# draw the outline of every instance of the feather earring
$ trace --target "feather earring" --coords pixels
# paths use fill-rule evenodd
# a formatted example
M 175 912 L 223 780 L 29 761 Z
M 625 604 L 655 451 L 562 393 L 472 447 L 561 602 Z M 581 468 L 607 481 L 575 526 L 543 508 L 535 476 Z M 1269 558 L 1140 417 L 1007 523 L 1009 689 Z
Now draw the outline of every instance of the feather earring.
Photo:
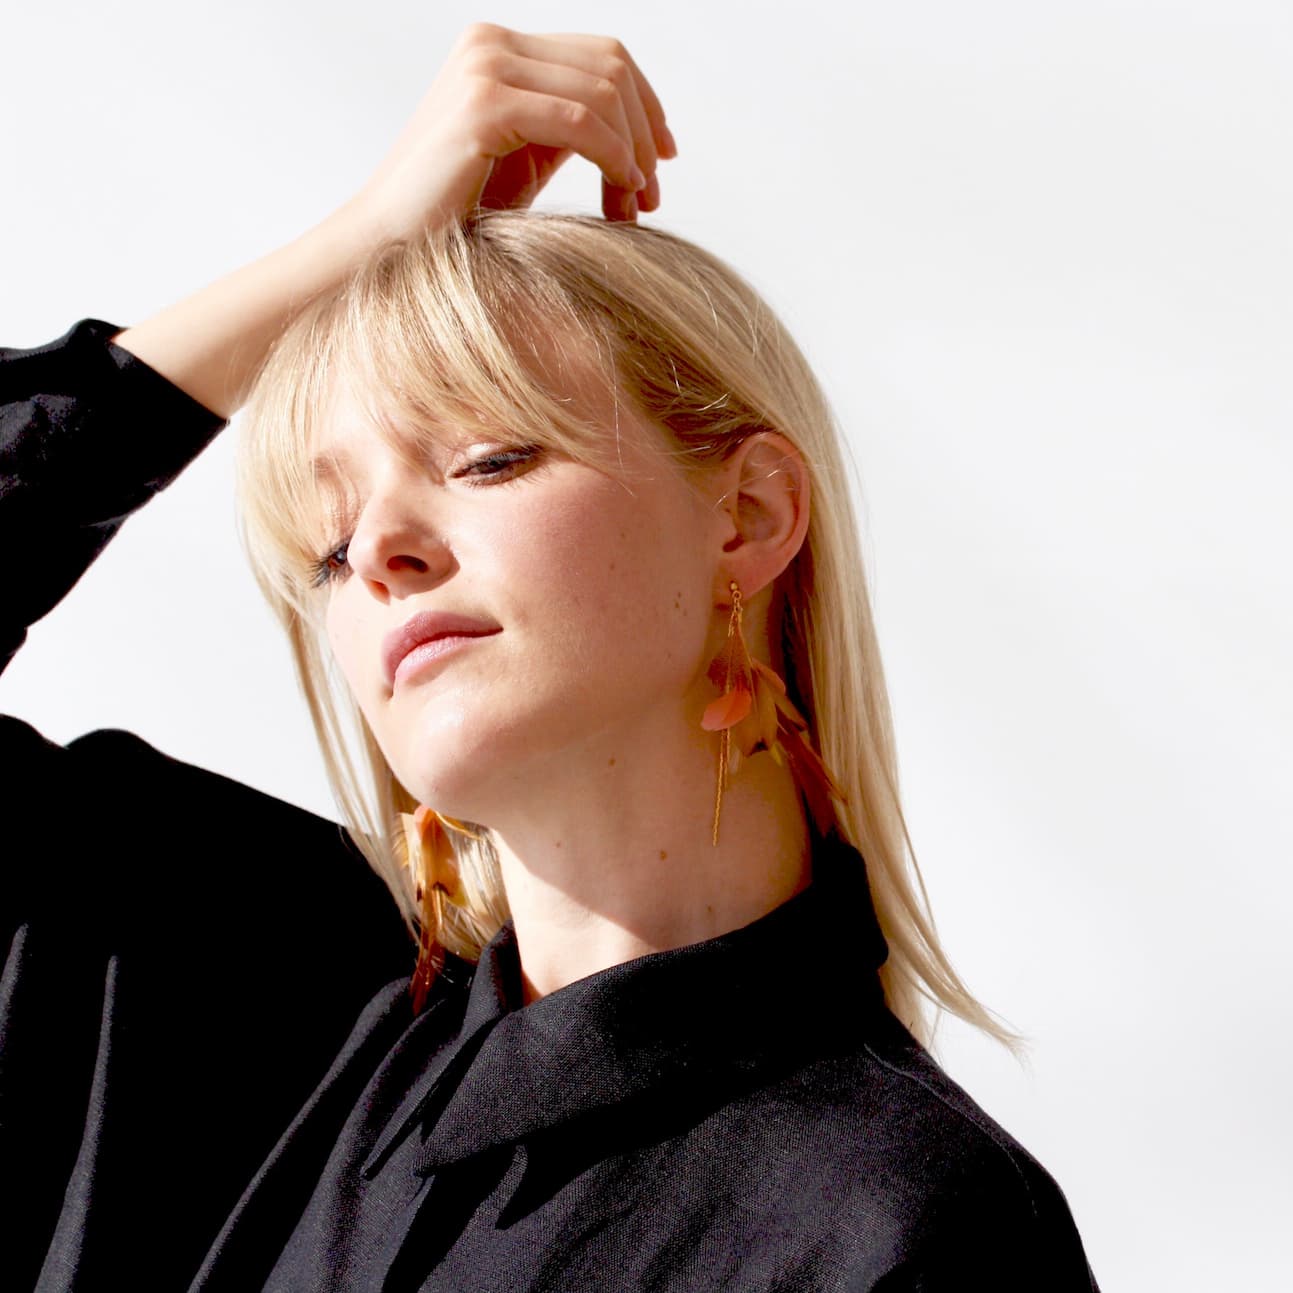
M 414 814 L 400 813 L 404 836 L 406 864 L 410 872 L 419 913 L 419 943 L 417 963 L 410 986 L 414 1013 L 420 1013 L 432 983 L 444 962 L 439 940 L 443 926 L 445 901 L 461 906 L 464 902 L 460 877 L 448 831 L 452 829 L 473 839 L 480 838 L 459 822 L 423 805 L 419 805 Z
M 725 644 L 710 666 L 707 674 L 723 693 L 705 708 L 701 728 L 720 733 L 717 785 L 713 827 L 713 845 L 717 845 L 722 796 L 730 772 L 735 770 L 740 756 L 766 749 L 778 764 L 788 763 L 819 833 L 825 836 L 833 823 L 832 796 L 843 802 L 844 795 L 807 739 L 808 724 L 787 696 L 785 683 L 772 668 L 750 657 L 743 637 L 742 595 L 735 579 L 729 583 L 732 605 Z

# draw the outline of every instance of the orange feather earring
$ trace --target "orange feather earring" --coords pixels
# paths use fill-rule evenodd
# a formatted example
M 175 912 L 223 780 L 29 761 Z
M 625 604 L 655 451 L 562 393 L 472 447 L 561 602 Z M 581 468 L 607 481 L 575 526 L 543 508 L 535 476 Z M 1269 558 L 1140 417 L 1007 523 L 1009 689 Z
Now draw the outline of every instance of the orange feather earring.
M 709 667 L 708 676 L 723 692 L 707 706 L 702 717 L 702 729 L 721 732 L 712 843 L 717 846 L 722 797 L 730 772 L 735 770 L 739 756 L 767 750 L 779 765 L 787 760 L 819 833 L 827 834 L 834 820 L 831 797 L 841 800 L 845 797 L 807 738 L 808 724 L 787 696 L 784 680 L 771 668 L 749 655 L 742 632 L 742 595 L 735 579 L 729 582 L 732 605 L 724 646 Z
M 420 1013 L 432 983 L 443 963 L 443 956 L 439 941 L 444 919 L 444 902 L 465 905 L 461 881 L 448 828 L 474 839 L 480 838 L 459 822 L 420 804 L 413 814 L 399 813 L 403 827 L 406 862 L 412 878 L 415 898 L 419 911 L 419 943 L 417 963 L 410 986 L 414 1013 Z

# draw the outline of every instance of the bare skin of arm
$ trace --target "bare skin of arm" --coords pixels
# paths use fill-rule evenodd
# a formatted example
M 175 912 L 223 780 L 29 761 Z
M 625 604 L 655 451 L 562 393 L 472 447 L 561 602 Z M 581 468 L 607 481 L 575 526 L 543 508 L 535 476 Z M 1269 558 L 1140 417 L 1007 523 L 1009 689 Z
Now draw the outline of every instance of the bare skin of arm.
M 603 215 L 628 221 L 660 204 L 656 163 L 677 153 L 658 98 L 623 46 L 611 38 L 581 35 L 527 35 L 489 24 L 476 24 L 465 31 L 399 138 L 359 193 L 303 235 L 122 332 L 113 339 L 220 416 L 228 417 L 240 407 L 277 335 L 312 296 L 333 287 L 378 246 L 465 216 L 476 207 L 527 207 L 559 167 L 578 153 L 601 171 Z

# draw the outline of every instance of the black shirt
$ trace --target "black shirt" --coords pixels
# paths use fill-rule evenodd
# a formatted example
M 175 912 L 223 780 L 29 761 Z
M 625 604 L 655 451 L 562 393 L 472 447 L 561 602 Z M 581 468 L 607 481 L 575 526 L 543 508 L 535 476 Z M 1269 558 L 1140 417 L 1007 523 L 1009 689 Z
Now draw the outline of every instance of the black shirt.
M 819 1290 L 1094 1290 L 1094 1282 L 1062 1193 L 1043 1168 L 954 1084 L 885 1007 L 876 971 L 886 955 L 858 851 L 839 837 L 813 838 L 813 884 L 744 930 L 615 966 L 523 1006 L 514 932 L 506 925 L 475 967 L 452 956 L 422 1015 L 413 1018 L 407 987 L 414 951 L 391 898 L 336 824 L 168 756 L 127 733 L 103 730 L 58 747 L 17 718 L 0 718 L 6 826 L 0 893 L 0 949 L 9 948 L 0 991 L 0 1280 L 5 1287 L 245 1290 Z M 224 423 L 107 338 L 118 329 L 86 319 L 48 347 L 0 353 L 0 542 L 22 559 L 0 626 L 5 661 L 134 510 L 177 475 Z

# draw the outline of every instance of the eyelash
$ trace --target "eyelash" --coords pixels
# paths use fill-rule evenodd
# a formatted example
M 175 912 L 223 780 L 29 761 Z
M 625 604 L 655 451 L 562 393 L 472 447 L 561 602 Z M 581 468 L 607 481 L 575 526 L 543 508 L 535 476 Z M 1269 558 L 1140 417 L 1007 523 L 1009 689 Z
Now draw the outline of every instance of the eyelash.
M 542 450 L 542 446 L 530 445 L 514 449 L 495 452 L 473 461 L 453 475 L 453 479 L 467 479 L 477 472 L 477 468 L 501 464 L 497 470 L 481 473 L 478 480 L 485 483 L 471 482 L 469 487 L 478 488 L 509 483 L 519 477 L 513 470 L 532 462 Z M 329 563 L 348 546 L 349 538 L 333 544 L 321 558 L 310 565 L 310 581 L 314 588 L 342 579 L 349 567 L 333 567 Z

